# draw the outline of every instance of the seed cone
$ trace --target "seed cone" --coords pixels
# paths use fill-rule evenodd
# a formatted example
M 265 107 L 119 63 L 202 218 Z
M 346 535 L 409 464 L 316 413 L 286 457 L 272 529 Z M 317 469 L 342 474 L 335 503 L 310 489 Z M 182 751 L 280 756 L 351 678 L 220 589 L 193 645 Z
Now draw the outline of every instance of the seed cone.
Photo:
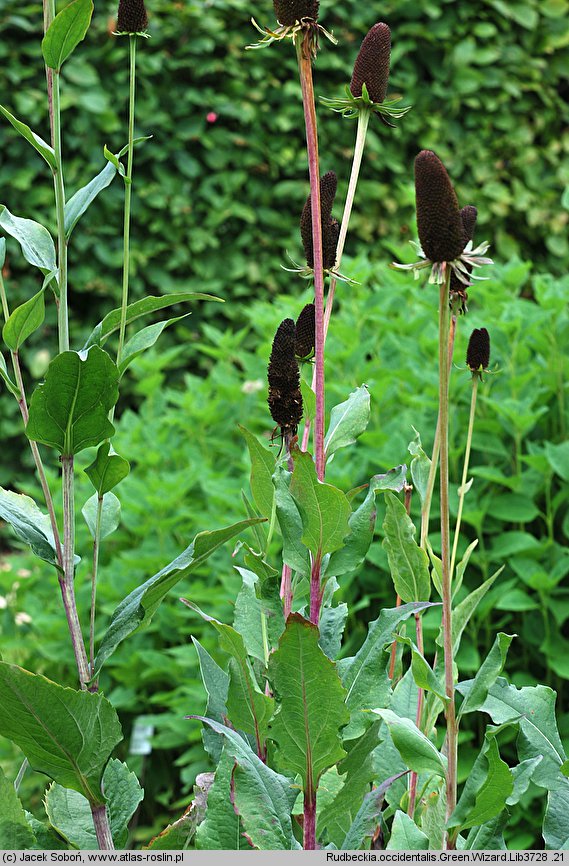
M 466 359 L 466 363 L 472 373 L 487 369 L 490 361 L 490 337 L 488 331 L 484 328 L 479 329 L 474 329 L 470 337 L 467 349 Z
M 296 324 L 295 347 L 295 353 L 298 359 L 304 359 L 312 357 L 315 347 L 315 307 L 313 303 L 305 305 L 298 318 Z
M 460 211 L 466 242 L 473 240 L 477 217 L 477 210 L 475 206 L 470 205 L 463 207 Z M 456 295 L 460 296 L 463 300 L 461 312 L 466 312 L 466 303 L 468 296 L 465 285 L 458 278 L 454 272 L 451 272 L 450 283 L 449 289 L 451 296 Z M 466 266 L 470 274 L 473 268 Z
M 309 18 L 317 20 L 319 9 L 319 0 L 273 0 L 274 10 L 278 21 L 281 25 L 288 26 L 293 26 L 304 18 Z
M 358 97 L 362 95 L 362 85 L 365 84 L 370 97 L 373 102 L 383 102 L 386 96 L 390 66 L 391 42 L 390 28 L 387 24 L 379 22 L 375 24 L 368 32 L 363 41 L 354 65 L 350 88 L 352 95 Z
M 444 166 L 434 152 L 423 149 L 415 159 L 416 208 L 419 239 L 425 255 L 433 262 L 449 262 L 459 257 L 466 244 L 465 232 L 456 194 L 446 170 Z
M 331 214 L 337 187 L 337 177 L 334 171 L 330 171 L 323 175 L 320 180 L 321 217 L 322 231 L 323 265 L 324 269 L 332 268 L 335 263 L 338 239 L 340 228 L 337 220 L 333 218 Z M 311 195 L 309 195 L 303 208 L 300 223 L 300 230 L 307 263 L 309 267 L 314 268 L 314 258 L 312 228 Z
M 148 25 L 148 20 L 144 0 L 119 0 L 119 4 L 117 16 L 117 31 L 121 33 L 135 33 L 145 31 Z
M 295 322 L 291 319 L 285 319 L 278 327 L 273 342 L 268 368 L 268 403 L 272 417 L 277 425 L 282 429 L 295 433 L 303 413 L 302 395 L 300 389 L 300 377 L 298 365 L 295 356 Z

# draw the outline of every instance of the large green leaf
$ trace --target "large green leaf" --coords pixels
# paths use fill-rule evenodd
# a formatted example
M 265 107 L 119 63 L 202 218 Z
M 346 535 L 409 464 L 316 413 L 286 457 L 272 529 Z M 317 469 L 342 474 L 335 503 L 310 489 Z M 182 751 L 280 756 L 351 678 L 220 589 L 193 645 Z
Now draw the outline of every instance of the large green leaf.
M 290 492 L 289 486 L 291 475 L 283 466 L 277 466 L 273 478 L 275 489 L 275 496 L 276 512 L 283 543 L 282 557 L 284 562 L 301 575 L 310 575 L 310 560 L 308 550 L 301 540 L 303 531 L 302 519 L 297 505 Z
M 30 439 L 41 442 L 55 448 L 64 455 L 72 455 L 88 447 L 96 445 L 113 435 L 114 427 L 108 419 L 108 413 L 118 400 L 118 369 L 106 352 L 95 345 L 87 353 L 63 352 L 54 359 L 49 366 L 45 382 L 37 387 L 32 396 L 26 433 Z
M 42 288 L 38 293 L 18 307 L 11 313 L 3 328 L 2 335 L 5 343 L 11 351 L 17 352 L 26 339 L 39 328 L 43 321 L 45 316 L 44 289 Z
M 200 719 L 226 738 L 225 751 L 237 764 L 233 776 L 233 792 L 232 799 L 236 812 L 241 818 L 247 837 L 255 847 L 265 850 L 290 850 L 299 848 L 292 831 L 291 813 L 297 794 L 293 780 L 275 772 L 263 763 L 237 732 L 210 719 L 199 717 L 192 717 Z
M 407 766 L 412 770 L 418 773 L 432 773 L 444 777 L 446 772 L 446 760 L 436 747 L 417 727 L 411 720 L 397 716 L 391 709 L 378 709 L 372 711 L 382 718 L 388 727 L 394 744 Z
M 501 759 L 496 740 L 496 735 L 500 729 L 488 729 L 483 746 L 470 772 L 457 805 L 448 822 L 448 828 L 468 829 L 485 823 L 496 817 L 505 809 L 507 800 L 513 790 L 514 782 L 512 774 L 507 764 Z
M 7 851 L 23 850 L 34 848 L 36 844 L 36 838 L 27 820 L 21 803 L 14 788 L 13 783 L 8 780 L 0 767 L 0 802 L 1 806 L 0 819 L 0 849 Z
M 26 124 L 19 120 L 4 107 L 0 104 L 0 112 L 12 125 L 20 134 L 24 139 L 28 141 L 53 170 L 58 166 L 53 148 L 34 132 Z
M 366 386 L 362 385 L 350 394 L 346 401 L 334 407 L 331 412 L 329 428 L 326 434 L 324 445 L 327 460 L 340 448 L 353 444 L 356 440 L 365 430 L 369 422 L 370 412 L 370 395 Z
M 318 646 L 318 628 L 298 614 L 293 614 L 289 617 L 277 651 L 271 655 L 269 663 L 269 678 L 276 696 L 278 708 L 270 725 L 269 735 L 277 744 L 277 763 L 285 770 L 300 774 L 304 790 L 315 790 L 321 774 L 345 755 L 340 739 L 340 730 L 349 720 L 349 713 L 344 703 L 345 693 L 334 665 Z
M 111 490 L 130 473 L 130 465 L 128 461 L 116 453 L 108 441 L 99 446 L 95 460 L 84 470 L 99 495 L 103 495 Z
M 488 655 L 478 670 L 473 680 L 467 682 L 468 686 L 468 692 L 460 708 L 458 717 L 459 721 L 464 714 L 476 711 L 483 705 L 489 689 L 496 681 L 503 669 L 509 648 L 514 636 L 499 632 L 496 637 L 493 645 Z
M 92 0 L 75 0 L 63 9 L 52 21 L 42 41 L 42 52 L 46 65 L 55 70 L 59 70 L 65 61 L 84 38 L 89 27 L 94 6 Z
M 302 541 L 314 555 L 330 553 L 342 546 L 344 538 L 349 534 L 349 526 L 348 522 L 351 512 L 349 501 L 343 492 L 333 486 L 319 481 L 316 475 L 316 470 L 311 455 L 307 452 L 302 452 L 297 449 L 293 453 L 294 469 L 290 484 L 290 492 L 299 508 L 303 527 Z
M 57 565 L 57 559 L 54 539 L 49 516 L 41 511 L 33 500 L 28 496 L 5 490 L 0 487 L 0 518 L 10 524 L 17 537 L 30 546 L 32 550 L 39 558 L 53 565 Z
M 370 792 L 366 794 L 353 822 L 340 847 L 341 850 L 357 850 L 363 848 L 365 842 L 373 837 L 377 828 L 386 790 L 402 774 L 398 774 L 384 781 Z M 392 839 L 395 831 L 392 829 Z M 393 827 L 395 828 L 395 818 Z M 399 848 L 395 850 L 404 850 Z M 369 842 L 366 847 L 369 847 Z
M 347 603 L 343 602 L 335 606 L 326 606 L 322 608 L 319 621 L 319 644 L 321 648 L 330 659 L 335 660 L 338 656 L 340 652 L 342 639 L 348 614 L 348 608 Z
M 404 504 L 391 492 L 385 492 L 386 512 L 383 527 L 385 536 L 383 544 L 387 553 L 390 569 L 396 592 L 404 602 L 429 601 L 431 584 L 428 566 L 428 558 L 426 552 L 420 548 L 415 540 L 415 527 L 407 513 Z
M 55 272 L 57 268 L 56 252 L 52 237 L 45 227 L 34 221 L 12 215 L 5 206 L 0 205 L 0 227 L 9 235 L 18 241 L 25 259 L 31 264 L 37 267 L 46 275 Z
M 251 464 L 250 482 L 252 495 L 255 503 L 260 514 L 266 517 L 271 516 L 275 492 L 272 477 L 275 470 L 275 456 L 264 447 L 252 433 L 243 426 L 239 425 L 240 430 L 246 441 L 249 452 Z
M 235 602 L 234 627 L 243 637 L 248 653 L 265 663 L 265 649 L 263 639 L 263 629 L 266 629 L 267 646 L 269 651 L 275 648 L 284 628 L 284 618 L 278 583 L 280 576 L 266 579 L 261 581 L 254 572 L 247 569 L 237 568 L 244 582 Z M 264 615 L 265 623 L 261 622 Z
M 101 791 L 101 783 L 105 767 L 114 748 L 122 739 L 121 727 L 115 710 L 101 694 L 64 688 L 42 676 L 31 673 L 15 665 L 0 662 L 0 733 L 19 746 L 33 769 L 46 775 L 63 786 L 82 793 L 92 804 L 102 804 L 106 801 Z
M 45 801 L 46 812 L 52 827 L 75 848 L 82 850 L 96 850 L 98 846 L 90 805 L 86 798 L 76 791 L 53 783 L 46 792 Z M 117 849 L 124 849 L 128 839 L 128 824 L 144 795 L 136 776 L 125 764 L 116 759 L 110 759 L 103 776 L 103 788 L 107 801 L 107 811 L 114 843 Z
M 543 836 L 546 848 L 552 850 L 569 849 L 569 824 L 568 820 L 569 808 L 569 782 L 562 787 L 548 793 L 547 804 L 543 824 Z
M 403 605 L 397 608 L 383 610 L 378 618 L 369 624 L 366 640 L 355 656 L 343 659 L 338 662 L 338 670 L 343 684 L 347 691 L 346 703 L 351 713 L 350 723 L 344 732 L 345 739 L 354 738 L 362 734 L 372 720 L 366 710 L 388 704 L 391 688 L 391 684 L 385 669 L 385 661 L 384 648 L 393 641 L 395 629 L 399 623 L 430 606 L 428 602 Z
M 388 844 L 386 850 L 403 851 L 428 850 L 429 846 L 429 839 L 408 815 L 400 810 L 397 810 L 394 816 L 392 826 L 390 839 Z
M 227 700 L 229 685 L 229 676 L 215 661 L 203 647 L 196 638 L 192 636 L 192 641 L 197 651 L 202 681 L 208 697 L 206 709 L 207 716 L 222 724 L 227 717 Z M 203 727 L 202 736 L 204 747 L 215 762 L 219 761 L 223 745 L 223 738 L 208 727 Z
M 119 643 L 140 627 L 147 624 L 166 595 L 177 583 L 201 566 L 211 554 L 223 544 L 259 520 L 255 518 L 242 521 L 219 530 L 207 531 L 199 533 L 185 551 L 164 568 L 130 593 L 122 600 L 113 613 L 108 629 L 102 640 L 95 662 L 95 677 L 107 659 L 112 655 Z
M 431 692 L 438 696 L 441 700 L 446 701 L 446 697 L 445 686 L 443 678 L 434 671 L 416 645 L 409 637 L 397 636 L 397 641 L 409 647 L 411 651 L 411 671 L 415 682 L 417 686 L 425 691 Z
M 237 729 L 255 736 L 258 753 L 264 754 L 266 734 L 269 720 L 274 712 L 274 699 L 264 694 L 258 687 L 252 668 L 248 659 L 238 660 L 231 658 L 229 664 L 230 683 L 227 700 L 227 709 L 230 722 Z
M 190 292 L 183 292 L 160 296 L 147 296 L 127 306 L 126 317 L 126 325 L 130 324 L 137 319 L 148 314 L 170 307 L 176 304 L 199 300 L 205 300 L 223 303 L 222 299 L 207 294 Z M 98 323 L 88 338 L 83 348 L 87 349 L 94 345 L 102 345 L 110 335 L 120 328 L 121 318 L 121 308 L 116 308 L 107 314 L 102 321 Z

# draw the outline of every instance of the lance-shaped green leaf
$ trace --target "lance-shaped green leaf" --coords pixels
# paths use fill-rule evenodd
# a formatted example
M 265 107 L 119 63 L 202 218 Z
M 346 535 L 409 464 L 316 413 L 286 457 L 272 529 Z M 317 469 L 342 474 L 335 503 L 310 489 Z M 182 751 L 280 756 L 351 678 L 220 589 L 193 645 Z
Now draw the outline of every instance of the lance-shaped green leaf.
M 567 819 L 569 812 L 569 782 L 566 785 L 554 791 L 548 792 L 547 804 L 543 824 L 543 836 L 545 843 L 546 849 L 554 850 L 569 849 L 569 827 Z
M 444 701 L 446 701 L 445 684 L 441 677 L 437 675 L 430 666 L 424 656 L 410 638 L 397 635 L 397 641 L 409 647 L 411 651 L 411 671 L 416 685 L 423 690 L 432 692 Z
M 183 292 L 160 296 L 148 296 L 132 303 L 127 306 L 126 317 L 127 326 L 139 318 L 154 312 L 182 303 L 199 300 L 205 300 L 223 303 L 222 299 L 207 294 L 190 292 Z M 88 338 L 83 348 L 87 349 L 94 345 L 102 345 L 108 337 L 120 328 L 121 316 L 121 308 L 116 308 L 105 316 L 103 320 L 96 326 Z
M 271 516 L 275 492 L 272 477 L 275 470 L 275 457 L 264 447 L 253 434 L 242 425 L 238 425 L 240 430 L 246 441 L 249 452 L 251 464 L 250 482 L 253 499 L 260 514 L 266 517 Z
M 101 783 L 105 767 L 114 748 L 122 739 L 121 727 L 115 710 L 101 694 L 64 688 L 40 675 L 31 673 L 15 665 L 0 662 L 0 690 L 2 697 L 0 704 L 0 733 L 18 745 L 34 770 L 43 773 L 64 787 L 71 788 L 83 794 L 91 804 L 103 804 L 105 799 L 101 791 Z
M 127 342 L 124 347 L 119 366 L 119 374 L 121 377 L 133 361 L 141 354 L 156 343 L 158 339 L 164 330 L 171 325 L 187 317 L 190 313 L 152 324 L 142 329 L 131 337 Z
M 397 716 L 391 709 L 377 709 L 372 711 L 381 717 L 388 727 L 394 744 L 407 766 L 412 770 L 418 773 L 432 773 L 444 777 L 446 772 L 446 760 L 436 747 L 417 727 L 411 720 Z
M 192 641 L 197 651 L 202 681 L 208 697 L 206 709 L 207 716 L 223 724 L 227 717 L 228 713 L 226 704 L 229 686 L 229 676 L 213 659 L 196 638 L 192 636 Z M 205 749 L 216 763 L 219 761 L 223 745 L 223 738 L 208 727 L 204 727 L 202 731 L 202 737 Z
M 323 483 L 318 480 L 311 454 L 297 450 L 293 452 L 294 469 L 290 484 L 290 492 L 299 508 L 303 527 L 302 541 L 314 555 L 324 555 L 340 548 L 349 532 L 349 520 L 351 509 L 348 499 L 343 492 L 329 484 Z
M 341 845 L 339 850 L 357 850 L 363 847 L 365 842 L 373 837 L 377 829 L 379 818 L 382 808 L 386 791 L 395 780 L 406 774 L 398 774 L 384 781 L 378 786 L 366 794 L 350 828 Z M 392 839 L 395 831 L 392 829 Z M 396 850 L 403 850 L 401 847 Z
M 278 648 L 269 660 L 269 678 L 277 699 L 278 707 L 270 727 L 269 735 L 276 743 L 278 765 L 288 771 L 300 774 L 304 791 L 315 791 L 320 777 L 324 771 L 341 759 L 346 754 L 341 745 L 340 730 L 350 719 L 344 700 L 346 694 L 334 665 L 318 646 L 318 628 L 298 614 L 292 614 L 288 620 Z
M 370 412 L 370 395 L 366 386 L 362 385 L 350 394 L 346 401 L 334 407 L 331 412 L 329 427 L 325 438 L 324 447 L 327 460 L 340 448 L 353 444 L 356 440 L 365 430 L 369 422 Z
M 302 377 L 300 385 L 303 407 L 303 414 L 305 419 L 311 422 L 314 421 L 316 410 L 316 396 L 310 385 Z
M 102 498 L 102 505 L 99 532 L 99 538 L 101 540 L 110 535 L 117 529 L 120 523 L 121 505 L 119 500 L 113 492 L 107 492 Z M 99 499 L 98 494 L 93 494 L 85 503 L 82 509 L 82 513 L 92 538 L 95 539 L 97 532 L 97 518 Z
M 283 543 L 282 557 L 284 562 L 301 575 L 310 575 L 310 562 L 308 550 L 301 540 L 303 531 L 302 519 L 297 505 L 290 492 L 289 486 L 291 475 L 283 466 L 277 466 L 273 476 L 273 481 L 275 488 L 275 496 L 276 512 Z
M 209 556 L 223 544 L 259 520 L 249 519 L 219 530 L 205 531 L 198 534 L 184 552 L 164 568 L 126 596 L 114 611 L 109 626 L 100 646 L 95 663 L 95 670 L 93 676 L 97 675 L 102 666 L 123 640 L 140 627 L 147 624 L 166 595 L 178 582 L 203 565 Z
M 26 433 L 31 440 L 38 441 L 55 448 L 63 455 L 73 455 L 88 447 L 96 445 L 113 435 L 114 427 L 108 419 L 108 413 L 118 400 L 118 369 L 106 352 L 95 346 L 87 353 L 63 352 L 50 363 L 45 382 L 37 387 L 32 396 Z
M 55 247 L 51 235 L 45 227 L 34 221 L 12 215 L 5 206 L 0 205 L 0 228 L 9 235 L 18 241 L 25 259 L 31 264 L 40 269 L 44 275 L 57 271 L 57 264 Z
M 402 502 L 391 492 L 385 492 L 386 512 L 383 526 L 385 533 L 384 543 L 396 592 L 404 602 L 429 601 L 431 586 L 426 552 L 419 547 L 415 539 L 415 526 L 408 515 Z
M 0 518 L 10 524 L 17 537 L 30 546 L 32 550 L 39 558 L 53 565 L 57 565 L 57 559 L 54 539 L 49 516 L 41 511 L 36 504 L 30 497 L 0 488 Z
M 397 810 L 394 816 L 392 826 L 390 840 L 385 850 L 402 851 L 428 850 L 429 846 L 429 839 L 408 815 L 400 810 Z
M 488 728 L 485 737 L 485 741 L 468 776 L 458 803 L 448 822 L 448 827 L 463 830 L 483 824 L 498 816 L 506 808 L 506 802 L 513 790 L 514 782 L 512 774 L 507 764 L 501 759 L 495 735 L 510 723 L 496 729 Z
M 453 598 L 456 596 L 462 585 L 465 572 L 472 554 L 478 543 L 478 539 L 475 539 L 467 548 L 461 560 L 456 567 L 456 574 L 453 580 L 452 592 Z
M 243 835 L 243 831 L 240 820 L 231 801 L 231 786 L 235 761 L 224 747 L 217 764 L 213 783 L 208 792 L 206 813 L 204 819 L 197 828 L 195 843 L 198 850 L 238 850 L 251 848 Z M 224 738 L 217 734 L 213 735 L 219 738 L 224 742 Z
M 98 495 L 103 495 L 111 490 L 125 478 L 130 473 L 130 465 L 128 461 L 116 453 L 109 442 L 105 441 L 98 449 L 95 459 L 85 470 Z
M 398 608 L 382 610 L 378 618 L 369 624 L 366 640 L 355 656 L 343 659 L 338 662 L 338 670 L 343 684 L 347 691 L 346 703 L 351 713 L 351 722 L 344 732 L 345 738 L 354 738 L 362 734 L 372 720 L 364 710 L 387 705 L 390 697 L 391 683 L 387 675 L 384 648 L 393 641 L 395 630 L 399 623 L 407 619 L 415 613 L 431 606 L 429 602 L 405 604 Z
M 14 788 L 13 783 L 6 778 L 0 767 L 0 802 L 2 806 L 0 817 L 0 848 L 6 851 L 24 850 L 34 848 L 36 844 L 36 838 L 27 820 L 21 803 Z
M 265 659 L 265 648 L 262 630 L 266 630 L 267 649 L 270 650 L 276 647 L 278 640 L 284 629 L 284 619 L 278 584 L 280 576 L 269 577 L 262 581 L 250 569 L 236 568 L 244 581 L 235 602 L 234 627 L 243 637 L 248 653 L 264 663 Z M 265 617 L 264 624 L 261 618 Z
M 55 70 L 60 70 L 61 66 L 84 38 L 89 27 L 93 10 L 93 0 L 75 0 L 63 9 L 52 21 L 42 41 L 42 52 L 46 65 Z
M 473 680 L 467 681 L 468 691 L 459 711 L 458 717 L 459 721 L 464 714 L 478 710 L 484 703 L 489 689 L 496 681 L 504 667 L 509 647 L 515 635 L 508 635 L 500 632 L 496 637 L 493 645 L 486 658 L 478 670 Z
M 428 482 L 432 462 L 423 449 L 419 432 L 413 428 L 416 435 L 414 439 L 408 444 L 408 450 L 412 457 L 410 468 L 413 485 L 418 492 L 420 497 L 421 503 L 423 503 L 427 492 Z
M 506 800 L 508 806 L 517 804 L 526 792 L 536 768 L 542 762 L 542 756 L 536 756 L 535 758 L 527 759 L 521 762 L 511 770 L 514 784 L 512 792 Z
M 455 656 L 459 648 L 463 632 L 479 604 L 503 570 L 505 566 L 502 566 L 489 578 L 482 584 L 474 590 L 454 608 L 453 613 L 452 627 L 453 639 L 453 653 Z M 443 635 L 442 626 L 436 641 L 439 646 L 443 647 Z
M 504 839 L 504 830 L 509 821 L 510 816 L 508 810 L 504 810 L 499 815 L 482 825 L 473 827 L 469 832 L 464 846 L 465 850 L 474 850 L 491 851 L 506 850 L 506 845 Z
M 234 769 L 232 800 L 236 811 L 241 818 L 246 836 L 255 847 L 267 850 L 290 850 L 299 848 L 292 831 L 291 813 L 298 793 L 292 780 L 275 772 L 263 763 L 236 731 L 205 717 L 192 716 L 199 719 L 226 738 L 225 751 L 235 760 L 238 770 Z
M 274 706 L 274 699 L 264 694 L 259 688 L 249 660 L 245 658 L 239 661 L 231 657 L 229 665 L 230 682 L 227 701 L 227 709 L 230 722 L 237 729 L 255 736 L 258 752 L 263 753 L 269 719 L 273 716 Z
M 335 660 L 340 652 L 342 639 L 348 614 L 348 605 L 343 602 L 336 606 L 327 606 L 322 608 L 319 623 L 319 644 L 321 648 L 330 659 Z
M 29 126 L 19 120 L 4 107 L 0 104 L 0 113 L 5 117 L 24 139 L 28 141 L 43 158 L 52 169 L 56 169 L 57 165 L 54 149 L 39 136 L 31 130 Z
M 45 316 L 44 289 L 41 289 L 38 293 L 18 307 L 11 313 L 3 328 L 2 335 L 5 343 L 11 351 L 17 352 L 26 339 L 39 328 L 43 321 Z
M 9 391 L 19 400 L 20 398 L 20 392 L 17 386 L 11 379 L 8 373 L 6 364 L 3 356 L 0 353 L 0 376 L 5 383 Z
M 46 812 L 52 827 L 75 848 L 82 850 L 96 850 L 98 846 L 90 805 L 86 798 L 76 791 L 55 783 L 46 791 L 45 802 Z M 103 788 L 107 801 L 107 812 L 114 844 L 117 849 L 123 849 L 128 839 L 128 824 L 144 795 L 136 776 L 125 764 L 116 759 L 110 759 L 103 775 Z

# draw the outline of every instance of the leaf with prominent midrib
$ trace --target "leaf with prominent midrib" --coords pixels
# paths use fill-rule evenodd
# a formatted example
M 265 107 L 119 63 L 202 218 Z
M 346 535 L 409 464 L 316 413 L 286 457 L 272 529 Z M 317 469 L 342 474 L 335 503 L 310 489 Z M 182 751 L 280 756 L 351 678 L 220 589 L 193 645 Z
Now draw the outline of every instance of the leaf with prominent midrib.
M 75 0 L 63 9 L 52 21 L 42 41 L 42 52 L 46 65 L 55 70 L 59 70 L 65 61 L 84 38 L 89 27 L 93 10 L 93 0 Z
M 448 828 L 455 827 L 461 830 L 481 825 L 498 816 L 506 806 L 506 802 L 514 788 L 514 778 L 507 764 L 501 759 L 496 740 L 497 732 L 509 726 L 508 722 L 496 729 L 488 728 L 485 737 L 485 741 L 470 771 L 458 803 L 447 824 Z
M 122 739 L 121 727 L 115 710 L 102 695 L 63 687 L 40 675 L 31 673 L 15 665 L 0 662 L 0 733 L 18 745 L 34 770 L 45 774 L 64 787 L 80 792 L 93 804 L 102 804 L 106 801 L 101 792 L 101 781 L 106 764 L 114 748 Z
M 39 328 L 43 321 L 45 316 L 44 289 L 42 288 L 38 293 L 18 307 L 11 313 L 3 328 L 2 335 L 5 343 L 11 351 L 17 352 L 26 339 Z
M 419 547 L 415 539 L 415 527 L 407 513 L 404 505 L 393 493 L 385 492 L 386 510 L 384 524 L 385 538 L 383 544 L 387 553 L 390 569 L 396 592 L 404 602 L 429 601 L 431 586 L 426 552 Z
M 372 711 L 382 718 L 388 727 L 394 744 L 403 759 L 409 768 L 418 773 L 425 772 L 445 777 L 446 771 L 446 760 L 431 741 L 423 734 L 411 720 L 397 716 L 394 712 L 388 709 L 378 709 Z
M 45 142 L 42 138 L 32 131 L 28 125 L 19 120 L 4 107 L 0 104 L 0 111 L 25 140 L 26 139 L 43 158 L 52 169 L 56 169 L 57 163 L 54 150 L 50 145 Z
M 330 424 L 325 438 L 324 447 L 327 460 L 340 448 L 353 444 L 356 440 L 365 430 L 369 422 L 370 412 L 370 395 L 366 386 L 362 385 L 350 394 L 347 400 L 331 409 Z
M 468 689 L 467 694 L 460 708 L 458 716 L 459 721 L 464 714 L 476 711 L 482 706 L 488 693 L 488 689 L 494 684 L 504 667 L 508 650 L 514 636 L 499 632 L 488 655 L 478 670 L 474 679 L 466 682 Z
M 252 495 L 260 514 L 266 517 L 271 516 L 275 492 L 272 479 L 275 468 L 275 456 L 263 447 L 255 436 L 242 425 L 238 425 L 240 430 L 246 441 L 249 452 L 251 464 L 250 483 Z
M 316 470 L 311 455 L 307 452 L 302 452 L 297 449 L 293 453 L 294 469 L 290 484 L 290 492 L 299 507 L 303 526 L 302 541 L 312 553 L 324 555 L 340 548 L 349 532 L 349 518 L 351 514 L 351 508 L 348 500 L 344 493 L 331 485 L 319 481 L 316 475 Z
M 84 470 L 98 494 L 103 495 L 108 492 L 127 476 L 130 471 L 130 465 L 128 461 L 112 450 L 109 441 L 102 444 L 99 448 L 95 460 Z
M 49 516 L 41 511 L 33 500 L 25 495 L 6 490 L 0 487 L 0 518 L 10 524 L 18 538 L 28 544 L 36 555 L 43 560 L 53 565 L 57 565 L 57 559 L 54 539 Z
M 68 351 L 61 353 L 50 363 L 45 382 L 37 387 L 32 396 L 26 433 L 31 440 L 38 441 L 55 448 L 63 455 L 73 455 L 88 447 L 96 445 L 113 435 L 115 429 L 107 417 L 118 398 L 118 369 L 107 353 L 95 345 L 87 354 Z
M 400 810 L 397 810 L 394 817 L 391 830 L 391 836 L 388 844 L 386 850 L 403 851 L 428 850 L 429 846 L 429 839 L 415 823 L 412 818 Z
M 57 270 L 57 262 L 54 242 L 48 230 L 42 225 L 32 220 L 21 218 L 11 214 L 5 206 L 0 205 L 0 228 L 19 242 L 23 255 L 28 262 L 37 267 L 45 274 L 49 274 Z
M 317 627 L 298 614 L 291 614 L 277 649 L 271 656 L 269 662 L 269 680 L 273 687 L 278 705 L 277 711 L 269 728 L 269 735 L 277 744 L 277 762 L 284 770 L 301 774 L 305 791 L 311 788 L 315 790 L 320 776 L 327 769 L 345 756 L 340 739 L 340 730 L 349 720 L 349 713 L 345 705 L 345 692 L 335 667 L 318 645 L 319 634 Z

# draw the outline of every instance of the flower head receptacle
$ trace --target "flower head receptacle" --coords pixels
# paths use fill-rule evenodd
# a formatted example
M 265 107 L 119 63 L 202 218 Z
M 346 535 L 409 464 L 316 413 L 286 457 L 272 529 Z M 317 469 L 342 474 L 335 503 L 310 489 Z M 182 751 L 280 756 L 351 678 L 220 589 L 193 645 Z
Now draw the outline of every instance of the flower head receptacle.
M 274 29 L 260 27 L 254 18 L 251 19 L 253 25 L 264 37 L 257 43 L 247 46 L 248 49 L 255 49 L 265 47 L 276 41 L 281 41 L 290 37 L 294 44 L 299 36 L 304 39 L 310 56 L 316 57 L 319 46 L 319 34 L 323 34 L 334 44 L 338 43 L 334 37 L 318 23 L 319 5 L 319 0 L 272 0 L 277 21 L 277 25 Z

